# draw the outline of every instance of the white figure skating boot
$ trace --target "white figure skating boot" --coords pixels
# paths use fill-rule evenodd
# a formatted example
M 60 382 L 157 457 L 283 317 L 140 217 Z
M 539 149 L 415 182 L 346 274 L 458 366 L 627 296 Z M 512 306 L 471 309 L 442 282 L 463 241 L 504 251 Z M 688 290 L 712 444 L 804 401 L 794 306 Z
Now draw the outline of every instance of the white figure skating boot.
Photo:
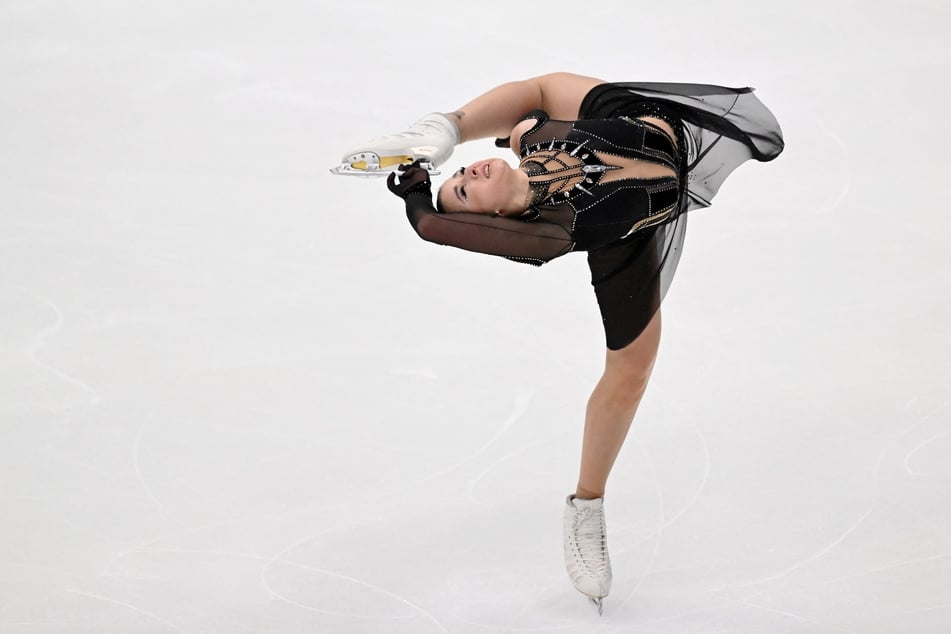
M 602 498 L 583 500 L 571 495 L 566 499 L 566 506 L 564 514 L 564 553 L 567 572 L 570 579 L 577 590 L 588 596 L 601 615 L 603 608 L 602 601 L 610 592 L 612 581 L 612 573 L 606 538 L 606 530 Z
M 459 130 L 454 122 L 442 113 L 429 113 L 414 123 L 406 131 L 373 139 L 353 150 L 345 154 L 340 165 L 330 170 L 334 175 L 385 176 L 404 165 L 420 160 L 422 166 L 435 176 L 440 173 L 435 169 L 449 159 L 455 146 L 460 140 Z

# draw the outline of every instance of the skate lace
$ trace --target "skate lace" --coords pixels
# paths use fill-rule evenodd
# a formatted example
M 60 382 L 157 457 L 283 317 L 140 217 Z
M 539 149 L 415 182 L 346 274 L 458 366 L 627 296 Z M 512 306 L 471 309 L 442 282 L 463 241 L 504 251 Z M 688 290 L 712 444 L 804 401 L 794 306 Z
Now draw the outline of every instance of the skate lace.
M 573 526 L 574 540 L 581 557 L 581 562 L 586 568 L 595 573 L 605 572 L 609 565 L 607 552 L 606 533 L 603 510 L 587 509 L 580 509 L 575 517 Z

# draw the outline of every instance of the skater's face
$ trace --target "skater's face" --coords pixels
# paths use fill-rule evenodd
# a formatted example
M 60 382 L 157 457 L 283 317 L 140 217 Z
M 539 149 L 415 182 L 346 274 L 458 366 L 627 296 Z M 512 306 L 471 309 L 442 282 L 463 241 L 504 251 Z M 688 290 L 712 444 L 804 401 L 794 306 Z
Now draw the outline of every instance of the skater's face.
M 478 161 L 457 171 L 442 186 L 437 194 L 443 210 L 450 212 L 465 212 L 495 215 L 498 211 L 503 215 L 519 214 L 526 210 L 522 203 L 526 199 L 527 183 L 524 185 L 526 193 L 518 193 L 522 184 L 519 178 L 520 170 L 513 168 L 502 158 L 492 158 Z

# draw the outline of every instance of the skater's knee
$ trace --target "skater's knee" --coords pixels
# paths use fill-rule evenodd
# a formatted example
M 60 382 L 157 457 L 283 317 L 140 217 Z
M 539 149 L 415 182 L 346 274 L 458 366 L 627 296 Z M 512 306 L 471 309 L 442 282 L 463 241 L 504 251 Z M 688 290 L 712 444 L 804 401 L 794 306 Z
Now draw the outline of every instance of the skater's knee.
M 606 378 L 624 386 L 628 389 L 638 391 L 646 387 L 652 372 L 653 366 L 652 362 L 641 364 L 634 364 L 625 362 L 619 363 L 609 363 L 606 367 L 604 374 Z
M 613 364 L 609 363 L 606 368 L 597 388 L 592 396 L 592 405 L 597 407 L 620 411 L 636 411 L 641 399 L 645 393 L 650 376 L 651 366 L 636 366 L 618 363 Z
M 633 387 L 646 385 L 651 375 L 656 357 L 656 348 L 650 349 L 635 349 L 633 345 L 617 351 L 608 350 L 605 366 L 605 375 L 628 384 Z

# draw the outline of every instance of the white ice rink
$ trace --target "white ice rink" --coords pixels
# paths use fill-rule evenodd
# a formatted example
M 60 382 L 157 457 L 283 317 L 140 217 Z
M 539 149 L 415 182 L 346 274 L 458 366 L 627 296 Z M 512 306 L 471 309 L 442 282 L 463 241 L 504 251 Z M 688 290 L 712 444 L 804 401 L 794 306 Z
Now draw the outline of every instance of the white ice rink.
M 771 3 L 744 1 L 467 3 L 0 0 L 0 634 L 467 634 L 503 632 L 698 634 L 939 634 L 951 632 L 951 232 L 949 140 L 951 8 L 942 0 Z M 569 255 L 539 269 L 422 242 L 383 183 L 328 174 L 350 145 L 402 128 L 426 111 L 454 109 L 498 83 L 558 70 L 622 81 L 685 81 L 754 87 L 782 124 L 788 148 L 776 162 L 741 166 L 709 209 L 691 213 L 684 256 L 664 308 L 664 333 L 655 376 L 609 484 L 606 509 L 616 582 L 601 618 L 570 585 L 561 562 L 561 512 L 576 480 L 585 402 L 601 371 L 604 337 L 584 255 Z M 448 169 L 501 151 L 482 141 L 457 149 Z

